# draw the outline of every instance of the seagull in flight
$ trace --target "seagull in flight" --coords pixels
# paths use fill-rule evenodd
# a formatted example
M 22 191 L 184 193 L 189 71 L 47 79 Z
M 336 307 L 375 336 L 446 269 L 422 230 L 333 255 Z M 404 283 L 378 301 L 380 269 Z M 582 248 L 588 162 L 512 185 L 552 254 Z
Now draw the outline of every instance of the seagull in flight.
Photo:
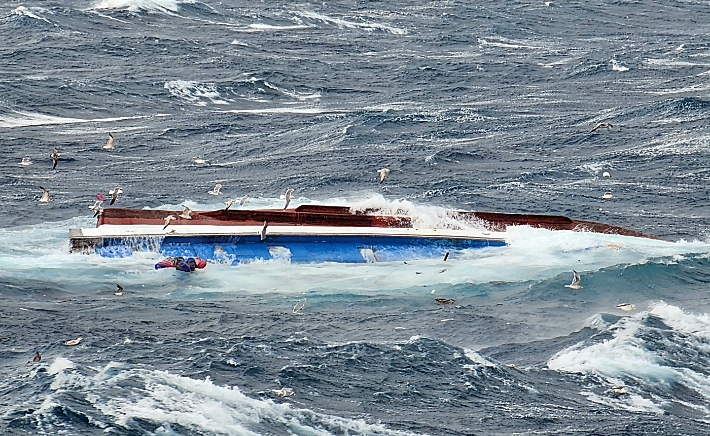
M 240 206 L 245 204 L 248 200 L 249 196 L 247 195 L 246 195 L 240 199 L 239 204 Z
M 224 210 L 229 210 L 229 208 L 237 201 L 235 200 L 229 200 L 225 202 L 226 206 Z
M 377 174 L 378 172 L 380 176 L 380 185 L 384 181 L 386 176 L 390 173 L 390 170 L 386 168 L 382 168 L 382 169 L 377 170 Z
M 278 398 L 279 397 L 290 397 L 296 395 L 296 393 L 290 388 L 284 387 L 280 389 L 272 389 L 272 392 L 276 394 Z
M 59 149 L 55 147 L 53 153 L 49 156 L 52 158 L 53 164 L 53 170 L 57 168 L 56 167 L 58 163 Z
M 264 241 L 266 237 L 266 233 L 268 225 L 267 221 L 264 221 L 264 223 L 262 229 L 260 233 L 260 240 L 263 241 Z
M 50 202 L 49 194 L 49 190 L 41 186 L 40 187 L 43 191 L 43 193 L 40 199 L 39 198 L 39 202 L 44 203 L 46 203 Z
M 174 215 L 169 215 L 164 218 L 164 220 L 165 224 L 163 228 L 163 230 L 165 230 L 171 222 L 177 219 Z
M 220 191 L 222 187 L 222 185 L 218 183 L 217 183 L 212 191 L 208 191 L 208 194 L 213 195 L 223 195 L 222 191 L 221 193 Z
M 288 206 L 290 202 L 292 197 L 291 197 L 293 189 L 289 188 L 286 190 L 285 197 L 285 201 L 286 201 L 285 205 L 283 209 L 285 210 Z
M 27 157 L 23 157 L 22 160 L 17 164 L 24 166 L 28 166 L 33 164 L 31 158 Z
M 190 208 L 184 205 L 183 204 L 184 209 L 183 211 L 179 216 L 180 218 L 187 219 L 192 219 L 191 215 L 192 211 Z
M 98 216 L 103 210 L 102 205 L 105 199 L 103 195 L 101 193 L 97 193 L 96 195 L 96 199 L 93 205 L 88 207 L 90 208 L 89 209 L 95 212 L 94 217 L 94 218 Z
M 112 190 L 109 191 L 109 195 L 113 196 L 112 197 L 111 200 L 110 205 L 113 205 L 117 199 L 119 194 L 122 194 L 123 192 L 121 188 L 117 186 L 117 187 Z
M 109 138 L 107 142 L 103 147 L 103 149 L 108 150 L 112 150 L 115 148 L 113 144 L 114 144 L 114 138 L 112 134 L 108 132 Z
M 610 131 L 611 130 L 612 130 L 613 125 L 607 122 L 601 122 L 597 124 L 591 129 L 590 133 L 592 133 L 598 129 L 602 127 L 608 127 Z
M 572 281 L 570 285 L 565 285 L 565 287 L 573 289 L 579 289 L 583 288 L 580 284 L 581 280 L 579 275 L 578 272 L 577 272 L 573 270 L 573 277 Z

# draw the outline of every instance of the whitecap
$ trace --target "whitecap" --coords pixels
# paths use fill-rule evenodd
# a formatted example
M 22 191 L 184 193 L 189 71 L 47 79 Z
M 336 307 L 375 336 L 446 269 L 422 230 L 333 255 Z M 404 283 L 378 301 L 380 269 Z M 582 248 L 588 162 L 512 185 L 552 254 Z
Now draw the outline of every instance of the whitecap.
M 349 28 L 355 28 L 364 29 L 369 31 L 380 30 L 386 31 L 396 35 L 404 35 L 408 33 L 406 29 L 404 29 L 379 23 L 360 22 L 350 21 L 340 18 L 336 18 L 326 15 L 314 12 L 306 11 L 295 11 L 294 14 L 301 17 L 313 19 L 332 24 L 340 27 Z

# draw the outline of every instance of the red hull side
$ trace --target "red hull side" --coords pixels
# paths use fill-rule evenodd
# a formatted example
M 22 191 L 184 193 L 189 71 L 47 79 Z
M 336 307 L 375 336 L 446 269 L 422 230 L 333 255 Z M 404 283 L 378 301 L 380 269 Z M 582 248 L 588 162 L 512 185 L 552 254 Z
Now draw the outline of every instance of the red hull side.
M 265 221 L 272 225 L 315 226 L 358 227 L 380 227 L 411 228 L 412 224 L 410 217 L 373 215 L 374 211 L 352 213 L 349 207 L 336 206 L 302 205 L 295 209 L 280 210 L 276 209 L 251 209 L 192 212 L 192 219 L 179 218 L 182 211 L 150 210 L 118 208 L 106 208 L 98 219 L 97 227 L 103 224 L 126 225 L 163 225 L 165 216 L 172 215 L 178 217 L 171 225 L 260 225 Z M 503 231 L 509 226 L 522 225 L 553 230 L 569 230 L 659 239 L 654 236 L 619 226 L 596 222 L 571 219 L 565 216 L 466 211 L 450 211 L 452 217 L 466 221 L 479 223 L 493 231 Z

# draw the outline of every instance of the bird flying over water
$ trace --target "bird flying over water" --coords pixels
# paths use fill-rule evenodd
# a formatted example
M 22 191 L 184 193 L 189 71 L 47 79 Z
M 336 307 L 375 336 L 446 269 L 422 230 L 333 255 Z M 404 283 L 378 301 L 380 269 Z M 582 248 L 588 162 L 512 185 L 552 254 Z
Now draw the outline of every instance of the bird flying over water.
M 23 157 L 20 163 L 18 163 L 19 165 L 26 166 L 32 165 L 33 163 L 30 157 Z
M 223 210 L 227 210 L 237 201 L 235 200 L 229 200 L 223 203 L 227 204 L 226 205 L 225 209 Z
M 217 183 L 212 191 L 208 191 L 208 194 L 213 195 L 223 195 L 222 191 L 221 193 L 220 191 L 222 187 L 222 185 L 218 183 Z
M 163 228 L 163 230 L 165 230 L 171 222 L 177 219 L 174 215 L 169 215 L 164 218 L 164 220 L 165 224 Z
M 248 195 L 244 195 L 240 200 L 239 203 L 240 206 L 245 204 L 248 200 Z
M 53 170 L 56 169 L 57 163 L 58 163 L 59 149 L 55 147 L 53 153 L 49 156 L 52 158 L 53 164 Z
M 184 205 L 183 204 L 184 209 L 183 211 L 179 216 L 180 218 L 187 219 L 192 219 L 191 215 L 192 211 L 190 208 Z
M 573 277 L 572 281 L 570 285 L 566 285 L 564 286 L 573 289 L 580 289 L 583 287 L 580 285 L 581 279 L 577 272 L 573 270 Z
M 608 127 L 610 131 L 611 130 L 612 130 L 613 125 L 607 122 L 602 122 L 595 125 L 590 132 L 591 133 L 592 133 L 601 127 Z
M 265 240 L 266 236 L 266 233 L 268 225 L 267 221 L 264 221 L 264 223 L 262 229 L 260 233 L 260 239 L 261 241 Z
M 377 174 L 378 172 L 380 176 L 380 184 L 383 183 L 383 182 L 385 178 L 390 172 L 390 170 L 386 168 L 382 168 L 382 169 L 377 170 Z
M 621 303 L 623 304 L 619 304 L 615 307 L 617 308 L 624 311 L 630 311 L 635 310 L 636 306 L 634 304 L 628 303 Z
M 112 190 L 109 191 L 109 195 L 112 195 L 110 205 L 113 205 L 117 199 L 119 194 L 123 193 L 122 188 L 121 188 L 117 186 L 117 187 Z
M 288 206 L 291 200 L 291 197 L 293 189 L 289 188 L 286 190 L 285 197 L 285 201 L 286 201 L 285 205 L 283 209 L 285 210 Z
M 42 189 L 43 193 L 40 199 L 39 198 L 39 202 L 43 203 L 47 203 L 50 202 L 49 194 L 49 190 L 41 186 L 39 187 Z
M 103 147 L 103 149 L 108 150 L 113 150 L 114 148 L 114 138 L 112 134 L 108 132 L 109 138 L 107 142 Z
M 101 193 L 97 193 L 96 195 L 96 199 L 93 205 L 88 207 L 90 208 L 89 209 L 95 212 L 93 217 L 97 217 L 103 210 L 102 205 L 105 199 L 103 195 Z
M 272 389 L 272 393 L 273 391 L 277 396 L 278 397 L 288 397 L 296 395 L 296 393 L 291 388 L 283 387 L 283 388 L 276 390 L 278 389 Z

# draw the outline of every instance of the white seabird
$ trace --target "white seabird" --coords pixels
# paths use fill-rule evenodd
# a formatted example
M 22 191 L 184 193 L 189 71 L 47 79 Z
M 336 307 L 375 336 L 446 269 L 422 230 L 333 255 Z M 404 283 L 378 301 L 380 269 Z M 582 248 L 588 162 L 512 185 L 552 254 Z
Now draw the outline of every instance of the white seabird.
M 28 166 L 33 164 L 31 158 L 27 157 L 23 157 L 22 160 L 17 164 L 24 166 Z
M 112 195 L 112 199 L 111 200 L 110 205 L 113 205 L 117 199 L 119 194 L 123 193 L 122 188 L 121 188 L 117 186 L 117 187 L 112 190 L 109 191 L 109 195 Z
M 223 195 L 222 191 L 221 193 L 220 191 L 222 187 L 222 185 L 218 183 L 217 183 L 212 191 L 208 191 L 208 194 L 213 195 Z
M 177 219 L 174 215 L 169 215 L 164 218 L 164 220 L 165 224 L 163 228 L 163 230 L 165 230 L 171 222 Z
M 198 164 L 202 164 L 209 163 L 209 161 L 203 158 L 197 157 L 194 158 L 194 163 Z
M 590 132 L 591 133 L 602 127 L 608 127 L 611 131 L 613 126 L 610 123 L 606 122 L 602 122 L 595 125 Z
M 572 281 L 570 285 L 566 285 L 564 286 L 573 289 L 581 289 L 582 287 L 580 284 L 581 280 L 579 274 L 575 271 L 573 269 L 573 277 Z
M 285 210 L 288 206 L 291 200 L 291 196 L 293 191 L 293 189 L 289 188 L 286 190 L 285 197 L 285 205 L 283 209 Z
M 609 178 L 611 177 L 610 173 L 605 171 L 606 172 L 603 172 L 602 176 L 605 178 Z
M 183 211 L 179 216 L 180 218 L 187 219 L 192 219 L 191 215 L 192 211 L 190 208 L 184 205 L 183 204 L 184 209 Z
M 624 311 L 631 311 L 636 309 L 635 305 L 630 303 L 621 303 L 623 304 L 619 304 L 615 307 L 617 308 Z
M 59 149 L 55 147 L 53 153 L 49 156 L 52 158 L 53 164 L 53 170 L 57 168 L 56 167 L 58 163 Z
M 47 203 L 50 202 L 49 194 L 49 190 L 41 186 L 39 187 L 42 189 L 43 193 L 40 199 L 39 198 L 39 202 L 43 203 Z
M 68 340 L 63 342 L 64 345 L 67 346 L 74 346 L 79 344 L 83 339 L 84 338 L 80 337 L 74 340 Z
M 229 200 L 223 203 L 227 204 L 226 205 L 225 209 L 223 210 L 227 210 L 237 201 L 235 200 Z
M 304 309 L 306 302 L 306 298 L 304 297 L 303 301 L 299 300 L 296 302 L 292 310 L 293 315 L 294 314 L 298 314 Z
M 248 200 L 249 196 L 247 194 L 240 199 L 239 204 L 240 206 L 245 204 Z
M 260 239 L 261 241 L 265 240 L 267 231 L 268 224 L 267 221 L 264 221 L 264 223 L 262 229 L 260 233 Z
M 604 199 L 609 199 L 613 198 L 613 196 L 610 192 L 606 192 L 599 198 Z
M 114 148 L 114 138 L 112 134 L 108 132 L 109 138 L 107 142 L 103 147 L 103 149 L 108 150 L 113 150 Z
M 386 168 L 382 168 L 382 169 L 377 170 L 377 174 L 378 172 L 380 176 L 380 184 L 383 183 L 383 182 L 385 178 L 390 172 L 390 170 Z
M 103 210 L 102 205 L 105 199 L 103 195 L 101 193 L 97 193 L 96 195 L 96 199 L 93 205 L 88 207 L 90 208 L 89 209 L 95 212 L 93 217 L 97 217 Z
M 272 393 L 273 392 L 279 397 L 288 397 L 296 395 L 296 393 L 290 388 L 284 387 L 280 389 L 272 389 Z

